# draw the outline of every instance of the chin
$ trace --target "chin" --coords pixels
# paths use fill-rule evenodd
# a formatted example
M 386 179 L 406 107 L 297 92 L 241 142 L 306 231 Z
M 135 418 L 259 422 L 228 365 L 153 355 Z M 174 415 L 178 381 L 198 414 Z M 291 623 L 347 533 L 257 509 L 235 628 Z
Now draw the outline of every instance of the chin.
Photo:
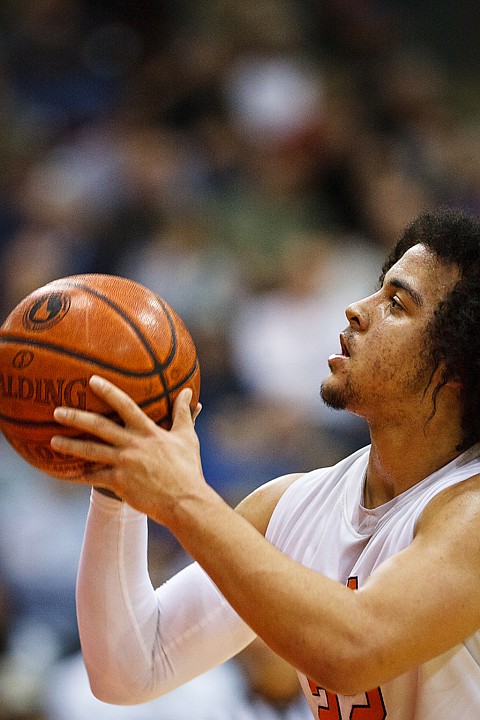
M 332 382 L 332 378 L 328 378 L 321 384 L 320 394 L 323 401 L 330 408 L 338 410 L 343 410 L 347 409 L 347 394 L 344 389 Z

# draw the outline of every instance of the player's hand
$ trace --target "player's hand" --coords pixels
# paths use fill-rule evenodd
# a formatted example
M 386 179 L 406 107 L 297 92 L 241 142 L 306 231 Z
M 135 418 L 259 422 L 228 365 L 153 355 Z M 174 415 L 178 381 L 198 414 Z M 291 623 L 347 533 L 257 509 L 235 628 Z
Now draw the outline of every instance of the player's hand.
M 205 490 L 206 486 L 201 466 L 199 443 L 194 428 L 194 420 L 200 410 L 200 404 L 193 418 L 190 410 L 191 390 L 186 389 L 181 392 L 174 403 L 172 428 L 168 431 L 156 425 L 128 395 L 108 381 L 97 376 L 92 376 L 90 383 L 92 389 L 123 421 L 124 427 L 102 415 L 68 407 L 55 408 L 54 418 L 60 424 L 77 430 L 87 435 L 88 440 L 57 435 L 52 438 L 51 445 L 55 451 L 75 456 L 96 464 L 92 474 L 84 477 L 83 482 L 107 489 L 159 522 L 169 526 L 177 503 L 185 496 Z

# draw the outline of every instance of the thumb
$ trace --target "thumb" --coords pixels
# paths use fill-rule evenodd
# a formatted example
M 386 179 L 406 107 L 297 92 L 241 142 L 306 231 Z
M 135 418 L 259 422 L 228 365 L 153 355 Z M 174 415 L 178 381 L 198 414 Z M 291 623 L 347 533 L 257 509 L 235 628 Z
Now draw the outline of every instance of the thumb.
M 192 416 L 190 408 L 190 404 L 193 394 L 192 388 L 184 388 L 178 395 L 174 402 L 172 415 L 173 425 L 178 424 L 178 422 L 185 422 L 187 417 L 192 423 Z

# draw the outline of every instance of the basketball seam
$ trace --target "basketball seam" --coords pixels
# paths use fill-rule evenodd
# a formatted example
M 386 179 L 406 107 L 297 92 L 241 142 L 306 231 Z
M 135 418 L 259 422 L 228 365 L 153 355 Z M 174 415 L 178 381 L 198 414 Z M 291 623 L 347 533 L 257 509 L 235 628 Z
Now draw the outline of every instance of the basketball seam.
M 60 345 L 39 340 L 28 339 L 20 335 L 3 335 L 0 339 L 0 344 L 13 344 L 18 343 L 25 347 L 31 346 L 40 349 L 44 349 L 89 363 L 110 371 L 114 371 L 129 377 L 142 378 L 147 378 L 157 374 L 157 370 L 158 362 L 152 370 L 141 372 L 137 372 L 122 368 L 117 365 L 107 363 L 92 355 L 85 354 L 70 350 Z
M 131 327 L 141 342 L 154 363 L 154 367 L 151 373 L 147 377 L 154 375 L 158 375 L 164 390 L 163 397 L 165 397 L 167 404 L 167 412 L 166 417 L 170 416 L 172 409 L 172 403 L 164 371 L 170 364 L 175 356 L 177 349 L 177 338 L 175 328 L 171 314 L 166 304 L 161 297 L 153 293 L 163 310 L 171 331 L 171 336 L 172 346 L 169 354 L 163 363 L 160 363 L 153 349 L 141 331 L 130 316 L 113 301 L 100 292 L 80 282 L 73 282 L 71 281 L 64 284 L 80 288 L 96 297 L 115 310 Z

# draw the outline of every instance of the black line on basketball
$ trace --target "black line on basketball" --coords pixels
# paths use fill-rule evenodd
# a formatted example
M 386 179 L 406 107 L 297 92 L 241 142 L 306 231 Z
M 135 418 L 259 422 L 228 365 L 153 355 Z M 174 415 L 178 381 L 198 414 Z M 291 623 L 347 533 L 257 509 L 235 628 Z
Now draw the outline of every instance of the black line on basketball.
M 171 386 L 168 392 L 159 394 L 148 399 L 142 401 L 138 403 L 141 408 L 144 409 L 150 405 L 166 397 L 169 409 L 169 414 L 171 411 L 170 405 L 171 405 L 170 395 L 173 394 L 187 382 L 194 374 L 198 367 L 199 363 L 196 357 L 194 364 L 189 372 L 180 379 L 175 385 Z
M 160 362 L 149 342 L 141 330 L 137 325 L 134 319 L 129 316 L 126 312 L 113 301 L 102 293 L 82 283 L 76 283 L 69 281 L 64 284 L 81 289 L 87 292 L 101 300 L 107 305 L 116 311 L 133 330 L 152 359 L 156 367 L 163 368 L 168 367 L 176 353 L 177 341 L 175 327 L 170 314 L 165 304 L 159 296 L 155 295 L 155 297 L 159 302 L 166 316 L 171 331 L 172 347 L 168 356 L 163 363 Z
M 6 336 L 5 335 L 0 338 L 0 344 L 13 344 L 17 343 L 25 347 L 34 347 L 49 350 L 56 354 L 60 354 L 90 363 L 98 367 L 124 375 L 128 377 L 141 378 L 147 378 L 159 373 L 159 366 L 157 362 L 151 370 L 143 372 L 137 372 L 121 368 L 118 365 L 110 364 L 99 359 L 94 356 L 67 349 L 64 346 L 39 340 L 28 339 L 23 336 L 12 335 Z
M 175 356 L 177 348 L 177 337 L 175 327 L 170 312 L 160 296 L 154 295 L 159 302 L 166 316 L 171 332 L 171 350 L 164 363 L 160 363 L 156 355 L 142 332 L 137 326 L 133 319 L 129 316 L 114 302 L 100 292 L 82 283 L 69 281 L 64 284 L 74 287 L 80 288 L 101 300 L 106 304 L 113 309 L 131 326 L 152 359 L 155 367 L 156 373 L 159 377 L 166 395 L 168 409 L 169 415 L 172 410 L 172 405 L 164 372 Z

